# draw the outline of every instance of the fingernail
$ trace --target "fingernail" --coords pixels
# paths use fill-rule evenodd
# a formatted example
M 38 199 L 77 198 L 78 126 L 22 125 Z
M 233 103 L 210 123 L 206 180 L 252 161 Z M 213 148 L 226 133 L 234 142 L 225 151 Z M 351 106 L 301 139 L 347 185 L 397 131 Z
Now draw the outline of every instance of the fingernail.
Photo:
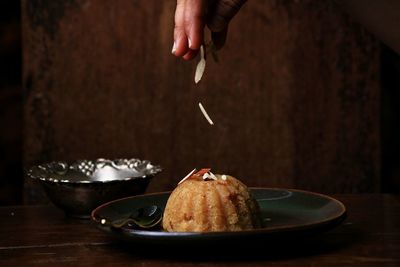
M 192 43 L 190 38 L 188 38 L 188 42 L 189 48 L 192 48 Z
M 174 41 L 172 49 L 172 52 L 170 53 L 174 54 L 176 51 L 176 42 Z

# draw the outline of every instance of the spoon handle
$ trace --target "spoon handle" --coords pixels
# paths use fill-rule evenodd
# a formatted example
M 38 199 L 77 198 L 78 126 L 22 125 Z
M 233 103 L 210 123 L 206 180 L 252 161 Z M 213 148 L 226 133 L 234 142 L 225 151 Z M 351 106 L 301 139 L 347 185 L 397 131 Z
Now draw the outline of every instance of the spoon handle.
M 121 228 L 126 225 L 130 223 L 135 223 L 136 225 L 136 222 L 131 218 L 123 218 L 125 219 L 116 220 L 112 222 L 111 221 L 111 226 L 115 228 Z

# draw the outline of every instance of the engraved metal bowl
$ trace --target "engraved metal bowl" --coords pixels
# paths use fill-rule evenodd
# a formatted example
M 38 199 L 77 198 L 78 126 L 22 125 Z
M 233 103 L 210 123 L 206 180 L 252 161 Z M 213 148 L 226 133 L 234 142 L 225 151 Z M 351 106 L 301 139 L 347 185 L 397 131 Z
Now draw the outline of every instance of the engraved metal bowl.
M 109 201 L 125 197 L 139 194 L 143 194 L 146 190 L 151 179 L 162 170 L 160 166 L 153 165 L 150 161 L 137 159 L 118 159 L 114 160 L 102 159 L 94 160 L 80 160 L 72 163 L 62 162 L 53 162 L 40 165 L 31 168 L 27 173 L 28 177 L 32 178 L 41 184 L 49 199 L 58 207 L 64 210 L 68 216 L 83 218 L 89 218 L 91 211 L 100 205 Z

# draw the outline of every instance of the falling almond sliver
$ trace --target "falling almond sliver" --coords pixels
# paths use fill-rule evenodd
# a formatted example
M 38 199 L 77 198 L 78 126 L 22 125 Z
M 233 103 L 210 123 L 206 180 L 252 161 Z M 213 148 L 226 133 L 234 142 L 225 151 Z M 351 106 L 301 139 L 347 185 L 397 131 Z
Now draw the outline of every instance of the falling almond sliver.
M 200 101 L 199 103 L 199 107 L 204 116 L 209 123 L 210 125 L 214 125 L 214 124 L 210 117 L 201 103 Z
M 200 48 L 200 60 L 197 65 L 196 69 L 195 76 L 194 80 L 196 84 L 200 81 L 204 73 L 206 65 L 206 63 L 204 49 L 203 44 Z

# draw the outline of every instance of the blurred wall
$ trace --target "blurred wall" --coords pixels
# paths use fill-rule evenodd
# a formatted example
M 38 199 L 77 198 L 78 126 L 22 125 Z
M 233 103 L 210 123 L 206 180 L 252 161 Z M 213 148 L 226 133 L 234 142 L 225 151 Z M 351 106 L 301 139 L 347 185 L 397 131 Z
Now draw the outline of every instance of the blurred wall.
M 196 62 L 184 62 L 170 55 L 175 1 L 81 0 L 43 1 L 24 0 L 23 5 L 23 39 L 25 105 L 24 163 L 26 167 L 45 161 L 104 157 L 108 158 L 133 157 L 148 159 L 163 166 L 164 172 L 152 181 L 149 191 L 169 190 L 194 167 L 212 167 L 215 172 L 222 172 L 234 175 L 250 186 L 288 187 L 326 192 L 377 192 L 381 189 L 380 121 L 380 49 L 377 41 L 329 1 L 306 0 L 302 1 L 249 1 L 231 25 L 227 46 L 219 53 L 220 63 L 208 60 L 205 76 L 199 85 L 194 84 L 193 79 Z M 196 105 L 201 101 L 215 121 L 215 126 L 208 125 Z M 27 201 L 39 198 L 40 190 L 27 181 Z

